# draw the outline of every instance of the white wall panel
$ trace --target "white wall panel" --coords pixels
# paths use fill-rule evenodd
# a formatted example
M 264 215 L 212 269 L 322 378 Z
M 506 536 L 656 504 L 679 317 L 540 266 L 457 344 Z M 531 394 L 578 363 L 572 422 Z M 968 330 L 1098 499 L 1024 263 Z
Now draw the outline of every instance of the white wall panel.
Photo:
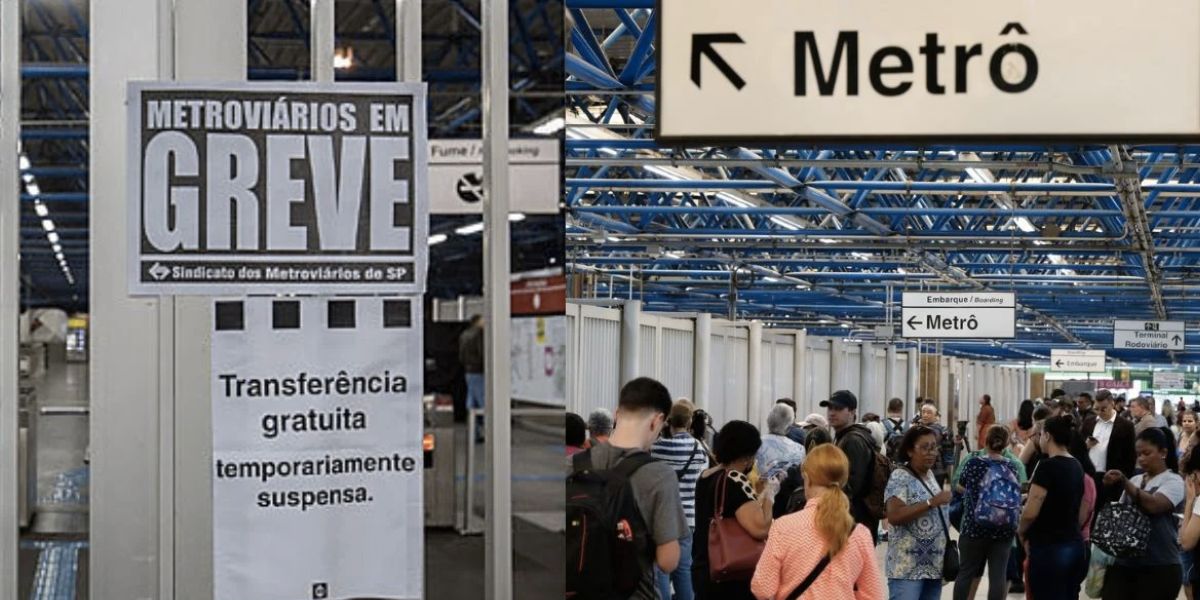
M 871 387 L 868 391 L 869 397 L 873 399 L 874 405 L 878 410 L 875 411 L 882 417 L 886 415 L 886 406 L 887 402 L 892 396 L 888 395 L 885 383 L 887 364 L 886 350 L 883 348 L 874 348 L 874 372 L 873 376 L 870 380 Z
M 620 340 L 621 324 L 618 311 L 585 306 L 581 309 L 581 322 L 579 338 L 579 356 L 578 375 L 580 384 L 579 391 L 583 414 L 602 407 L 615 411 L 619 392 Z
M 642 376 L 660 379 L 657 367 L 658 350 L 657 346 L 658 330 L 657 325 L 647 323 L 654 320 L 644 315 L 639 328 L 639 365 L 638 376 Z
M 859 344 L 846 343 L 846 359 L 842 362 L 844 372 L 841 379 L 844 387 L 841 389 L 847 389 L 856 395 L 860 400 L 861 405 L 863 396 L 861 386 L 861 352 Z
M 743 336 L 730 335 L 727 339 L 727 359 L 729 367 L 726 379 L 726 407 L 728 419 L 748 420 L 748 393 L 749 389 L 748 356 L 748 341 L 744 335 L 746 330 L 741 330 Z
M 899 350 L 896 355 L 894 387 L 886 392 L 887 398 L 899 397 L 905 401 L 905 412 L 906 416 L 910 416 L 913 409 L 911 401 L 916 399 L 907 397 L 909 371 L 908 362 L 908 353 Z
M 710 347 L 709 376 L 710 400 L 705 409 L 712 417 L 714 427 L 718 429 L 728 420 L 726 415 L 727 399 L 726 371 L 728 367 L 726 353 L 726 337 L 717 333 L 718 329 L 714 326 L 714 331 L 711 337 Z
M 809 353 L 811 360 L 808 375 L 810 382 L 810 395 L 805 406 L 805 415 L 814 412 L 825 412 L 819 410 L 819 402 L 828 398 L 832 390 L 830 386 L 830 349 L 828 341 L 820 338 L 809 338 L 812 342 Z
M 793 374 L 794 358 L 794 336 L 781 336 L 782 339 L 776 341 L 774 348 L 774 354 L 773 358 L 774 368 L 772 402 L 778 398 L 792 398 L 794 387 Z
M 694 372 L 693 351 L 694 332 L 687 330 L 681 330 L 668 327 L 663 327 L 661 331 L 661 344 L 659 364 L 660 381 L 666 385 L 673 396 L 677 398 L 684 397 L 693 398 L 693 378 Z

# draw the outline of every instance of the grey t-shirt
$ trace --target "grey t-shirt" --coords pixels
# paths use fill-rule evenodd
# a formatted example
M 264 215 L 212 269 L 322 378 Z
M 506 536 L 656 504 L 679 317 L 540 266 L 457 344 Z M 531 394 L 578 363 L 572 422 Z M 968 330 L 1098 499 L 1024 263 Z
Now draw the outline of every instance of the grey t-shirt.
M 1174 513 L 1182 511 L 1185 495 L 1185 485 L 1181 476 L 1171 471 L 1167 470 L 1143 483 L 1146 474 L 1137 475 L 1130 480 L 1134 485 L 1149 492 L 1164 495 L 1173 505 L 1173 510 L 1166 513 L 1150 516 L 1151 530 L 1146 554 L 1136 559 L 1118 559 L 1117 564 L 1124 566 L 1159 566 L 1180 564 L 1179 546 L 1177 542 L 1178 524 Z M 1121 501 L 1130 502 L 1128 495 L 1123 493 Z
M 682 504 L 681 495 L 675 471 L 666 463 L 657 461 L 645 465 L 636 471 L 630 480 L 636 502 L 655 546 L 685 538 L 690 532 Z M 623 457 L 641 451 L 637 449 L 618 448 L 606 443 L 594 447 L 590 450 L 593 469 L 601 470 L 613 468 Z M 646 575 L 637 592 L 630 598 L 638 600 L 657 600 L 658 595 L 653 583 L 653 569 L 647 569 Z

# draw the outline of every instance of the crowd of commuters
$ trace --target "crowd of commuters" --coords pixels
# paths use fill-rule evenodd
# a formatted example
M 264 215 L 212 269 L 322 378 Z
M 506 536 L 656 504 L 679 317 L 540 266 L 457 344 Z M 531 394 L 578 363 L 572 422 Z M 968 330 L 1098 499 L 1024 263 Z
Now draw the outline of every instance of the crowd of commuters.
M 568 598 L 615 597 L 642 600 L 846 598 L 904 600 L 933 600 L 949 585 L 955 600 L 973 599 L 986 576 L 988 600 L 1019 592 L 1033 600 L 1075 599 L 1085 595 L 1103 600 L 1192 598 L 1193 552 L 1200 543 L 1200 453 L 1191 453 L 1200 440 L 1196 406 L 1157 404 L 1151 397 L 1123 398 L 1104 390 L 1071 397 L 1057 389 L 1049 399 L 1023 400 L 1011 421 L 1000 421 L 989 395 L 980 396 L 974 429 L 953 434 L 943 421 L 936 401 L 919 398 L 910 421 L 901 398 L 886 402 L 886 416 L 859 413 L 859 399 L 850 391 L 838 390 L 819 403 L 826 412 L 799 419 L 792 399 L 782 399 L 768 411 L 764 433 L 752 423 L 734 419 L 715 429 L 712 417 L 685 399 L 674 401 L 660 383 L 643 377 L 622 388 L 616 414 L 567 415 L 567 451 L 571 463 L 568 490 Z M 594 506 L 623 506 L 610 495 L 628 494 L 637 516 L 615 520 L 618 539 L 598 551 L 587 535 L 589 517 L 607 522 Z M 612 571 L 607 583 L 596 584 L 593 568 Z M 887 543 L 883 565 L 876 560 L 876 544 Z

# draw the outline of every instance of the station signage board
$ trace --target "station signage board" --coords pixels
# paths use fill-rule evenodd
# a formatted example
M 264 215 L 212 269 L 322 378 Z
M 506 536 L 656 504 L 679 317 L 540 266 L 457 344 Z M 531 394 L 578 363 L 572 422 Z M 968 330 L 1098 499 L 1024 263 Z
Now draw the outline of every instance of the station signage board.
M 1154 12 L 1129 12 L 1129 3 L 1115 0 L 1058 0 L 1054 2 L 964 2 L 957 0 L 814 0 L 800 5 L 792 0 L 758 0 L 752 8 L 725 0 L 658 0 L 657 140 L 705 140 L 958 139 L 1191 139 L 1200 138 L 1200 4 L 1192 0 L 1168 0 L 1154 4 Z M 1111 73 L 1135 73 L 1153 85 L 1130 86 L 1128 80 Z M 1093 102 L 1098 97 L 1117 99 L 1111 102 Z
M 1155 390 L 1178 390 L 1185 389 L 1185 380 L 1183 372 L 1161 371 L 1155 371 L 1153 375 L 1153 386 Z
M 1051 349 L 1050 364 L 1050 370 L 1057 372 L 1066 372 L 1099 373 L 1106 372 L 1106 352 L 1101 350 Z
M 1183 321 L 1152 321 L 1114 320 L 1114 349 L 1162 350 L 1167 351 L 1183 350 L 1186 342 L 1185 325 Z
M 484 181 L 483 176 L 483 145 L 481 139 L 434 139 L 429 143 L 429 183 L 432 214 L 482 214 Z M 556 139 L 542 138 L 538 139 L 512 139 L 509 145 L 509 194 L 511 211 L 532 214 L 556 214 L 561 200 L 560 142 Z
M 941 339 L 962 339 L 967 338 L 1006 339 L 1015 337 L 1015 296 L 1011 293 L 977 292 L 905 292 L 902 296 L 901 326 L 904 338 Z
M 424 84 L 380 84 L 248 83 L 214 84 L 131 82 L 128 87 L 128 290 L 133 295 L 181 294 L 208 295 L 293 292 L 316 294 L 373 293 L 420 294 L 425 286 L 428 218 L 425 89 Z
M 419 297 L 354 297 L 258 297 L 214 300 L 211 362 L 213 555 L 214 599 L 290 600 L 316 598 L 423 598 L 424 510 L 422 306 Z

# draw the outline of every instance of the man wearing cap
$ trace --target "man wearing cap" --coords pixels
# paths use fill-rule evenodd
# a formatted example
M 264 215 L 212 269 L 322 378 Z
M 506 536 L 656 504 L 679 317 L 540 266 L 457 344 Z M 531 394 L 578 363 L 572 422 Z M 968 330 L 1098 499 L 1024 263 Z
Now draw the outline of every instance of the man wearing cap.
M 850 511 L 856 522 L 862 524 L 871 532 L 873 540 L 877 542 L 878 520 L 871 516 L 864 500 L 870 491 L 872 471 L 874 465 L 875 443 L 869 428 L 857 423 L 857 398 L 852 392 L 845 390 L 834 391 L 829 399 L 821 402 L 820 406 L 826 408 L 829 425 L 834 431 L 837 446 L 848 456 L 850 468 L 846 492 L 850 500 Z

